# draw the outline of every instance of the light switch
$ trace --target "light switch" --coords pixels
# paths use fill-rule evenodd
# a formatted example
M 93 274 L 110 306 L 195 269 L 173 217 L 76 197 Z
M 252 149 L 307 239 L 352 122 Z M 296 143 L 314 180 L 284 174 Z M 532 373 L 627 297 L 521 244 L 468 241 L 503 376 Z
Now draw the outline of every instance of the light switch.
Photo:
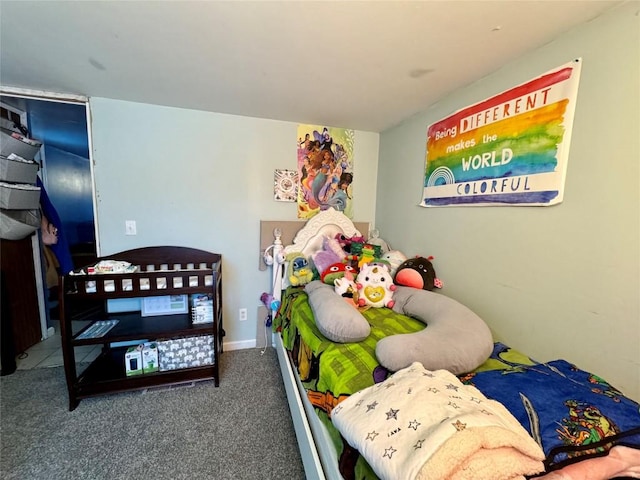
M 136 222 L 135 220 L 126 220 L 125 223 L 125 234 L 128 235 L 137 235 L 137 231 Z

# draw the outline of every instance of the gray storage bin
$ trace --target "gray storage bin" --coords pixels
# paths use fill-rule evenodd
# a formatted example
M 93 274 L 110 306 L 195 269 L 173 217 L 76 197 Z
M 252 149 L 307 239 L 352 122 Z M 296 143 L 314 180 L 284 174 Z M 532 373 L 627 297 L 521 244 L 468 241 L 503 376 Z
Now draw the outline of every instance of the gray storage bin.
M 0 209 L 0 238 L 7 240 L 20 240 L 30 235 L 40 227 L 41 220 L 39 210 L 8 210 Z
M 38 165 L 35 161 L 31 160 L 24 161 L 16 159 L 8 158 L 4 156 L 0 156 L 0 181 L 8 182 L 21 183 L 35 184 L 37 179 Z
M 40 188 L 26 184 L 9 184 L 0 182 L 0 208 L 10 210 L 30 210 L 39 208 L 40 198 Z
M 159 370 L 164 371 L 210 365 L 214 363 L 214 342 L 213 335 L 203 335 L 201 336 L 190 337 L 154 342 L 157 344 L 159 359 Z
M 13 153 L 27 160 L 32 160 L 41 148 L 42 143 L 36 140 L 30 139 L 10 130 L 0 129 L 0 155 L 7 157 L 12 153 Z

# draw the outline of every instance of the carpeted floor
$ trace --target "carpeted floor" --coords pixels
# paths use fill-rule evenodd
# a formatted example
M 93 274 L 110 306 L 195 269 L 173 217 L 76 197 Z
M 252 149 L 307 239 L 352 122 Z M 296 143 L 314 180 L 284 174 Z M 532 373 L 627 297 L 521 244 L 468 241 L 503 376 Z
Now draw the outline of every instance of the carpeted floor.
M 82 400 L 74 412 L 69 412 L 63 368 L 59 367 L 20 371 L 0 378 L 0 475 L 4 480 L 123 479 L 131 480 L 198 479 L 304 479 L 304 473 L 275 352 L 269 348 L 263 356 L 258 349 L 250 349 L 222 353 L 220 386 L 216 388 L 212 382 L 203 382 L 187 387 L 110 395 Z

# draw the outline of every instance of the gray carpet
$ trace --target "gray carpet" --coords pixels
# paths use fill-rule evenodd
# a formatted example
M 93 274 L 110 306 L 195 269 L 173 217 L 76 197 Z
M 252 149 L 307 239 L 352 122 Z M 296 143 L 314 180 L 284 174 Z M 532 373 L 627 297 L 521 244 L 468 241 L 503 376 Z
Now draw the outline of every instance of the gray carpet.
M 0 475 L 4 480 L 103 479 L 153 480 L 174 479 L 304 479 L 304 473 L 275 352 L 269 348 L 262 357 L 259 349 L 250 349 L 222 353 L 220 386 L 216 388 L 212 382 L 201 382 L 189 387 L 117 394 L 82 400 L 74 412 L 69 412 L 63 368 L 58 367 L 16 372 L 0 379 Z

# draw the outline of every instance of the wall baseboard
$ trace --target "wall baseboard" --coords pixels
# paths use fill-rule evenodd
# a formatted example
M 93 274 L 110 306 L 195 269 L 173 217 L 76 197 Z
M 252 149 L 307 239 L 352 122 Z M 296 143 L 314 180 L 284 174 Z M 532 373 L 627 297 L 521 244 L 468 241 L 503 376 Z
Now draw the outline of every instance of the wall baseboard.
M 256 339 L 250 340 L 231 342 L 223 342 L 223 351 L 230 351 L 243 349 L 256 348 Z

